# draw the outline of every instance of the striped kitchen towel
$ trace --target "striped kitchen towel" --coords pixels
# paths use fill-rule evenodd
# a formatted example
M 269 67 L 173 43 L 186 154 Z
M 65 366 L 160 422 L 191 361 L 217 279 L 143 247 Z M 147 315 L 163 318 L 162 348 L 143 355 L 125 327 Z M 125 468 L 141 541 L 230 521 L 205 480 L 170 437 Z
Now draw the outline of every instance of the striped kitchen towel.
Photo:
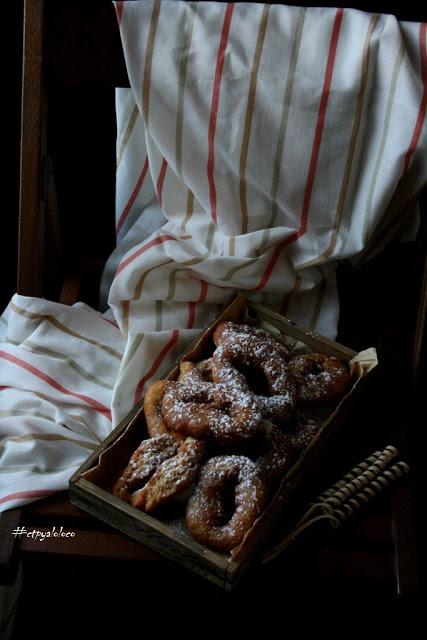
M 338 263 L 345 259 L 359 263 L 376 254 L 388 240 L 415 224 L 414 203 L 427 178 L 425 113 L 427 97 L 426 24 L 397 21 L 395 17 L 345 9 L 295 7 L 249 3 L 183 2 L 152 0 L 115 3 L 131 88 L 117 90 L 118 137 L 117 142 L 117 248 L 105 271 L 104 288 L 119 327 L 127 338 L 125 353 L 132 359 L 144 359 L 146 342 L 162 331 L 164 350 L 183 344 L 193 329 L 204 327 L 236 290 L 283 313 L 300 324 L 334 338 L 340 311 L 335 276 Z M 115 407 L 133 390 L 137 401 L 144 386 L 125 376 L 123 386 L 118 383 Z
M 148 382 L 161 375 L 236 291 L 273 308 L 309 328 L 334 338 L 340 311 L 334 272 L 340 261 L 364 262 L 414 223 L 413 207 L 427 179 L 425 114 L 427 102 L 426 24 L 399 22 L 392 16 L 371 14 L 350 9 L 309 8 L 259 4 L 146 0 L 115 3 L 131 88 L 117 90 L 117 180 L 116 213 L 117 246 L 106 266 L 102 286 L 105 315 L 78 304 L 71 307 L 15 295 L 0 326 L 0 510 L 67 486 L 68 476 L 94 446 L 141 398 Z

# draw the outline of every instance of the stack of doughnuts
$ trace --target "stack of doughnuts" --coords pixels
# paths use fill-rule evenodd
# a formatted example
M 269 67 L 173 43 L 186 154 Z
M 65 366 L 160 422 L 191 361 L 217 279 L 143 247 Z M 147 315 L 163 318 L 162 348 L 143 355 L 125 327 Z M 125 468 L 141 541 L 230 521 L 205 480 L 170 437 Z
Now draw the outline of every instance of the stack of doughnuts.
M 338 358 L 317 353 L 296 356 L 270 332 L 254 326 L 224 321 L 217 326 L 213 334 L 213 354 L 201 362 L 181 361 L 178 380 L 158 380 L 148 388 L 144 401 L 144 409 L 149 437 L 138 446 L 113 486 L 113 493 L 139 509 L 151 513 L 181 497 L 185 497 L 187 529 L 194 538 L 207 547 L 226 552 L 238 546 L 266 506 L 269 496 L 297 457 L 310 443 L 320 428 L 322 422 L 319 411 L 334 405 L 350 387 L 351 377 L 347 364 Z

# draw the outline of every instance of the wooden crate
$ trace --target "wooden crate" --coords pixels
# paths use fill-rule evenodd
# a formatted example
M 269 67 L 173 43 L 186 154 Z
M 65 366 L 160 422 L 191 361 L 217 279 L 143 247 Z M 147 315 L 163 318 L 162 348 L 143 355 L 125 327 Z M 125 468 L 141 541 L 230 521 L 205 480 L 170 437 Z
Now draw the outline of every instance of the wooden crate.
M 353 386 L 325 421 L 313 440 L 289 471 L 270 501 L 267 508 L 245 537 L 243 543 L 229 554 L 219 553 L 206 548 L 184 532 L 178 531 L 173 522 L 163 521 L 136 509 L 111 493 L 112 485 L 132 453 L 147 435 L 142 402 L 131 412 L 79 469 L 70 480 L 70 499 L 74 504 L 107 523 L 228 590 L 234 587 L 276 523 L 284 505 L 288 502 L 314 461 L 327 446 L 330 439 L 344 422 L 345 416 L 359 395 L 361 388 L 375 367 L 375 363 L 371 363 L 366 369 L 359 368 L 353 379 Z M 331 340 L 300 328 L 276 313 L 260 305 L 248 301 L 242 296 L 238 296 L 224 311 L 212 326 L 203 333 L 192 350 L 181 359 L 197 361 L 210 356 L 213 349 L 212 334 L 217 324 L 223 320 L 244 321 L 248 315 L 279 330 L 285 335 L 305 344 L 312 350 L 339 357 L 348 362 L 357 356 L 356 352 Z M 179 369 L 178 364 L 167 377 L 175 380 Z

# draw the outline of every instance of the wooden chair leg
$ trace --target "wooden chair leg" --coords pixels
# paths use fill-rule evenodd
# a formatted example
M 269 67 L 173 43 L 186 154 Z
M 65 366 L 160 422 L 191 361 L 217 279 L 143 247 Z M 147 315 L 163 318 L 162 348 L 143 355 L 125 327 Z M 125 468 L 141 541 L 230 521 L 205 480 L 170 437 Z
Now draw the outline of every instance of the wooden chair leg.
M 15 583 L 19 560 L 19 536 L 13 534 L 20 525 L 21 517 L 22 513 L 20 508 L 16 508 L 0 514 L 0 584 L 11 585 Z

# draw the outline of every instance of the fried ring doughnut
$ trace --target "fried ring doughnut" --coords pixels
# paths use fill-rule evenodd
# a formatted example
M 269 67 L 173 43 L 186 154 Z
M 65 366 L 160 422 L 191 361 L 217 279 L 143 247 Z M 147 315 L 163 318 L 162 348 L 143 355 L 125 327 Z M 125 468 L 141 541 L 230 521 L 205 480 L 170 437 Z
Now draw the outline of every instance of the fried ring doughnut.
M 132 455 L 127 466 L 113 488 L 113 494 L 117 496 L 141 510 L 152 511 L 189 487 L 196 478 L 199 466 L 203 460 L 205 448 L 205 444 L 190 437 L 178 444 L 170 434 L 163 434 L 143 441 Z
M 336 357 L 315 353 L 313 354 L 297 356 L 290 361 L 289 365 L 294 376 L 297 382 L 298 390 L 298 400 L 302 405 L 314 407 L 322 405 L 337 399 L 349 388 L 351 381 L 351 377 L 346 364 L 340 359 Z
M 194 492 L 187 505 L 186 522 L 191 535 L 201 543 L 213 549 L 224 551 L 229 551 L 239 544 L 265 507 L 268 495 L 268 490 L 263 473 L 257 464 L 245 456 L 236 456 L 230 455 L 211 458 L 201 469 L 199 479 Z M 224 500 L 224 495 L 228 488 L 230 495 L 230 504 L 233 503 L 233 514 L 228 513 Z
M 205 450 L 205 444 L 192 438 L 187 438 L 180 444 L 176 455 L 162 462 L 145 486 L 143 490 L 143 496 L 139 491 L 137 496 L 131 496 L 131 503 L 138 508 L 143 509 L 148 513 L 150 513 L 160 506 L 167 502 L 172 498 L 186 490 L 195 481 L 200 465 L 203 461 Z
M 256 462 L 261 468 L 269 481 L 283 476 L 292 463 L 295 457 L 295 449 L 293 445 L 291 437 L 273 425 L 266 433 L 266 451 Z
M 113 494 L 127 501 L 130 501 L 130 494 L 144 486 L 162 462 L 176 455 L 178 448 L 178 444 L 172 435 L 166 434 L 162 434 L 149 439 L 143 440 L 130 458 L 128 464 L 113 487 Z
M 207 382 L 212 382 L 212 358 L 208 358 L 198 363 L 197 364 L 189 361 L 182 361 L 180 364 L 180 373 L 176 381 L 189 384 L 196 382 L 198 383 Z
M 321 422 L 306 416 L 300 410 L 298 413 L 297 425 L 294 434 L 290 434 L 290 438 L 295 451 L 299 454 L 307 448 L 316 434 L 317 434 L 321 427 Z
M 221 343 L 214 352 L 213 357 L 212 376 L 215 382 L 221 383 L 229 387 L 235 386 L 242 391 L 250 389 L 245 377 L 245 368 L 250 367 L 251 371 L 263 374 L 267 383 L 267 395 L 256 395 L 256 400 L 264 418 L 277 422 L 285 422 L 291 419 L 295 413 L 296 403 L 296 385 L 292 374 L 285 359 L 279 350 L 275 350 L 269 342 L 261 340 L 258 336 L 248 334 L 243 337 L 231 332 L 226 339 L 221 339 Z
M 161 403 L 166 390 L 170 384 L 170 382 L 166 380 L 158 380 L 150 385 L 145 393 L 144 402 L 144 412 L 146 420 L 147 428 L 148 433 L 151 437 L 168 433 L 167 427 L 161 414 Z
M 213 335 L 214 345 L 219 346 L 233 336 L 240 336 L 244 339 L 248 336 L 254 336 L 260 339 L 270 347 L 281 354 L 286 360 L 290 360 L 291 354 L 285 345 L 277 339 L 269 332 L 263 329 L 245 324 L 240 324 L 229 321 L 222 321 L 216 328 Z
M 178 376 L 177 381 L 180 382 L 184 381 L 190 372 L 196 367 L 196 363 L 194 363 L 190 361 L 181 361 L 179 365 L 180 370 Z
M 168 429 L 189 436 L 199 439 L 208 439 L 223 444 L 233 443 L 246 440 L 258 432 L 261 425 L 261 415 L 256 402 L 252 394 L 237 393 L 221 385 L 208 382 L 190 385 L 174 382 L 168 389 L 163 398 L 161 411 Z

